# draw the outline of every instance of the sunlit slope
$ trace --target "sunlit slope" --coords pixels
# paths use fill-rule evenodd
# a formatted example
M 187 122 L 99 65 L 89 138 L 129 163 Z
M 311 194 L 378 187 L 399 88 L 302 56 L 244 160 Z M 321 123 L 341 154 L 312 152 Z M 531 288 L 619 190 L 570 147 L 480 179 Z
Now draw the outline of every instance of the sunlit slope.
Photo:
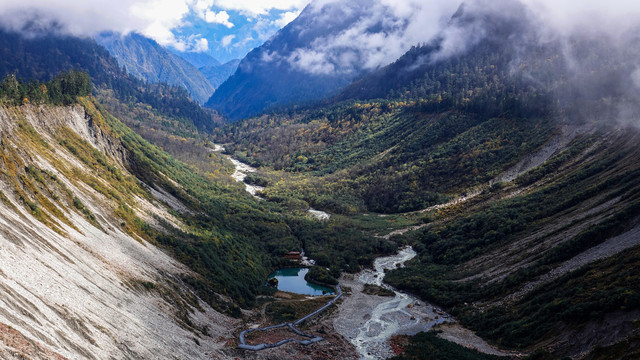
M 238 308 L 252 303 L 256 289 L 281 258 L 265 255 L 272 251 L 300 246 L 276 213 L 269 213 L 238 187 L 205 178 L 146 142 L 87 98 L 78 98 L 78 104 L 67 106 L 40 105 L 4 106 L 0 108 L 1 149 L 0 186 L 0 232 L 1 248 L 0 281 L 3 287 L 1 322 L 28 341 L 37 341 L 41 347 L 70 358 L 147 357 L 171 357 L 198 358 L 221 347 L 233 321 L 217 311 L 238 315 Z

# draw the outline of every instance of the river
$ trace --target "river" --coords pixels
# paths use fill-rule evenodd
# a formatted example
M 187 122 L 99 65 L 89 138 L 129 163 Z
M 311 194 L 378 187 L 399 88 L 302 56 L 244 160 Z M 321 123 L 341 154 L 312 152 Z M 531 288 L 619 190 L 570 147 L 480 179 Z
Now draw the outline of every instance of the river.
M 235 170 L 231 177 L 237 182 L 243 182 L 245 186 L 245 190 L 250 194 L 258 199 L 264 199 L 257 194 L 260 192 L 266 189 L 262 187 L 246 183 L 245 180 L 248 174 L 257 171 L 257 169 L 230 156 L 230 155 L 222 154 L 234 164 Z M 329 213 L 311 208 L 310 207 L 307 211 L 313 218 L 324 221 L 329 220 L 331 216 Z M 215 152 L 223 152 L 226 150 L 222 145 L 214 144 L 210 151 Z
M 334 327 L 355 346 L 362 359 L 376 359 L 387 358 L 393 355 L 388 339 L 395 335 L 413 335 L 429 329 L 437 324 L 452 321 L 450 317 L 438 308 L 425 303 L 413 296 L 396 290 L 383 282 L 385 274 L 384 269 L 393 269 L 404 266 L 404 263 L 415 257 L 417 253 L 410 247 L 405 247 L 395 255 L 379 258 L 375 260 L 373 268 L 363 271 L 351 279 L 342 279 L 343 286 L 349 286 L 352 290 L 352 294 L 345 299 L 341 307 L 339 315 L 334 322 Z M 364 284 L 374 284 L 394 291 L 394 297 L 383 297 L 365 294 L 361 292 Z
M 234 164 L 235 168 L 235 172 L 231 176 L 238 182 L 244 182 L 245 186 L 245 190 L 253 196 L 257 198 L 262 199 L 261 197 L 257 196 L 257 193 L 266 189 L 263 187 L 252 185 L 245 182 L 244 181 L 249 173 L 258 171 L 256 169 L 247 164 L 243 163 L 236 159 L 229 156 L 229 160 Z

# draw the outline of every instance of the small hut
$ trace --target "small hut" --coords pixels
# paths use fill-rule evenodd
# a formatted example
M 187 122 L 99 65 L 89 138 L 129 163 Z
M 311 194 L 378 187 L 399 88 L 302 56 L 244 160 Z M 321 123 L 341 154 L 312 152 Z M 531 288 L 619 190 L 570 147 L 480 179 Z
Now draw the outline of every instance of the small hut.
M 301 257 L 301 252 L 295 251 L 290 251 L 289 253 L 285 254 L 285 258 L 289 260 L 300 261 L 302 256 Z

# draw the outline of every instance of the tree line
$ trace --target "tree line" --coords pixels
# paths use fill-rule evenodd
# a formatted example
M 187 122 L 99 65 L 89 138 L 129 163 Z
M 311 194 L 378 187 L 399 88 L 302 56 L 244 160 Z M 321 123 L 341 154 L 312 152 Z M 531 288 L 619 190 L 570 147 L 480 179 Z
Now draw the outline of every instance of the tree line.
M 85 72 L 72 70 L 60 74 L 49 81 L 43 82 L 33 79 L 27 82 L 17 78 L 15 74 L 11 74 L 4 77 L 0 84 L 0 103 L 13 105 L 30 104 L 48 104 L 63 105 L 75 103 L 78 96 L 87 96 L 91 94 L 92 86 L 90 76 Z

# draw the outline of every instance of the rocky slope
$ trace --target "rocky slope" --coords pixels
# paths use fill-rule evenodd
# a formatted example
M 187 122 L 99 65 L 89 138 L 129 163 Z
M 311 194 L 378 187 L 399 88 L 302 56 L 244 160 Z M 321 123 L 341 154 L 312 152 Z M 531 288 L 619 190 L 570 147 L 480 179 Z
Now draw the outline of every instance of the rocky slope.
M 160 221 L 182 227 L 180 220 L 168 213 L 168 206 L 154 197 L 138 191 L 128 192 L 99 176 L 96 168 L 84 161 L 78 148 L 69 144 L 69 140 L 80 139 L 90 145 L 91 151 L 100 152 L 113 171 L 134 186 L 137 182 L 126 169 L 127 151 L 119 140 L 100 126 L 102 119 L 88 113 L 86 104 L 67 107 L 40 106 L 0 107 L 0 290 L 0 326 L 3 330 L 0 339 L 0 357 L 8 359 L 29 358 L 59 358 L 82 359 L 133 358 L 200 359 L 223 356 L 217 352 L 228 338 L 233 320 L 215 311 L 195 296 L 182 282 L 182 275 L 191 272 L 148 241 L 146 235 L 117 213 L 124 207 L 117 199 L 124 201 L 135 216 L 161 231 Z

